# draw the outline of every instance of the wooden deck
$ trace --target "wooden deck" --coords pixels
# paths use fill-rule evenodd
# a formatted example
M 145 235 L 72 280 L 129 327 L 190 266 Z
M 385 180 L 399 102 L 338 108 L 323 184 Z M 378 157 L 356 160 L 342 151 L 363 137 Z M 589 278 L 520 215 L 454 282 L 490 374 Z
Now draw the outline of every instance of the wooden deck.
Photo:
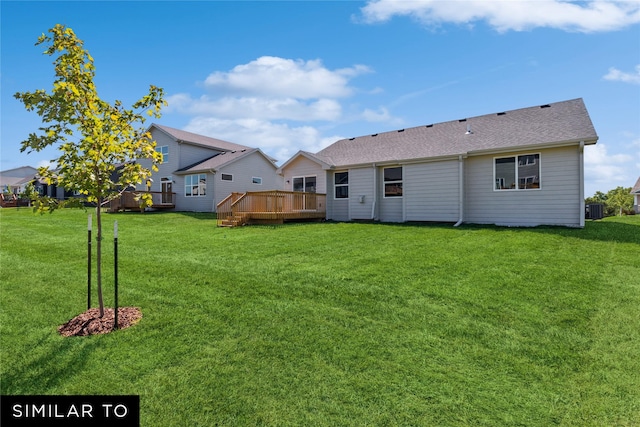
M 232 227 L 249 224 L 280 224 L 286 221 L 308 219 L 324 219 L 326 215 L 326 195 L 322 194 L 274 190 L 259 192 L 232 193 L 217 205 L 217 220 L 218 226 Z
M 151 208 L 156 209 L 175 209 L 175 193 L 144 191 L 125 191 L 119 198 L 111 201 L 109 207 L 109 212 L 115 212 L 129 210 L 136 210 L 142 212 L 145 210 L 141 205 L 140 201 L 135 199 L 142 194 L 151 194 L 153 203 Z

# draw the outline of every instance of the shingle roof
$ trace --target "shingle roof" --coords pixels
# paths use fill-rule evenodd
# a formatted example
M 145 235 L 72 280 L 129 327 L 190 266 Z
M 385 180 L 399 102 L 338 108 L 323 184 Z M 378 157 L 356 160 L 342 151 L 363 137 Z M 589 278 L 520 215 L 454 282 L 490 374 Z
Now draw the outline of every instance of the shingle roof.
M 188 166 L 176 171 L 176 173 L 188 173 L 215 170 L 239 158 L 254 152 L 259 151 L 258 149 L 242 149 L 237 151 L 229 151 L 220 153 L 196 163 Z
M 181 130 L 162 125 L 154 124 L 150 127 L 155 127 L 169 135 L 178 141 L 205 146 L 218 149 L 222 151 L 232 151 L 249 150 L 253 148 L 246 146 L 218 139 Z
M 533 147 L 539 145 L 562 144 L 574 144 L 583 141 L 587 144 L 594 144 L 598 138 L 583 101 L 580 97 L 572 100 L 485 115 L 463 119 L 341 140 L 316 153 L 316 157 L 334 166 L 341 166 L 422 159 L 472 154 L 476 152 L 486 152 Z
M 640 177 L 639 177 L 632 189 L 631 192 L 631 194 L 640 193 Z

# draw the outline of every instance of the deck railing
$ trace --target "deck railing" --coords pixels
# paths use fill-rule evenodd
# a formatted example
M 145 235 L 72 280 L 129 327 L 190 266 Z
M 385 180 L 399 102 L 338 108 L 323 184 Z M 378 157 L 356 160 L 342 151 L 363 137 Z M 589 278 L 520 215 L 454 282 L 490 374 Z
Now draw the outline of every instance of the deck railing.
M 246 223 L 269 222 L 282 222 L 286 220 L 310 218 L 324 218 L 326 213 L 326 194 L 273 190 L 269 191 L 240 193 L 232 193 L 217 205 L 217 211 L 218 225 L 242 225 Z
M 138 197 L 143 194 L 150 194 L 152 198 L 152 208 L 159 209 L 170 209 L 175 208 L 175 193 L 148 191 L 124 191 L 119 198 L 115 199 L 110 202 L 110 212 L 116 212 L 120 210 L 144 210 L 141 207 L 141 202 Z

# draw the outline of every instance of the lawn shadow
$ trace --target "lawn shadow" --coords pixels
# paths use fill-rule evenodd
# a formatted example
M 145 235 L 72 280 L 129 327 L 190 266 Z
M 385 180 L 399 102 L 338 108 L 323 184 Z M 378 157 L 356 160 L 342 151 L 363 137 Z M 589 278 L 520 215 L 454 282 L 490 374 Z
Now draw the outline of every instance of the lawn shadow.
M 23 347 L 23 352 L 19 365 L 7 370 L 3 375 L 1 388 L 3 394 L 45 394 L 70 378 L 81 373 L 94 349 L 99 343 L 96 339 L 53 337 L 48 333 L 36 342 L 27 343 Z
M 606 242 L 630 243 L 640 245 L 640 220 L 637 224 L 610 220 L 608 221 L 587 221 L 584 228 L 574 228 L 562 226 L 513 227 L 477 224 L 463 224 L 458 227 L 454 227 L 453 223 L 431 222 L 382 223 L 367 222 L 373 224 L 379 224 L 380 226 L 403 227 L 409 227 L 447 229 L 457 230 L 467 232 L 485 230 L 494 230 L 498 232 L 506 231 L 515 232 L 532 232 L 557 235 L 567 237 Z
M 628 243 L 640 245 L 640 226 L 626 223 L 610 221 L 587 221 L 584 228 L 572 228 L 544 226 L 531 228 L 531 231 L 546 234 L 552 234 L 567 237 L 589 240 L 607 242 Z

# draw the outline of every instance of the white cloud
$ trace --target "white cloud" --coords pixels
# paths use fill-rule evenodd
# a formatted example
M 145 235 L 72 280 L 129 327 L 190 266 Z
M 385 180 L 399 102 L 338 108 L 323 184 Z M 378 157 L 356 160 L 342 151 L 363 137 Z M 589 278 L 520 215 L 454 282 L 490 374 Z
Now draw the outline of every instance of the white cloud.
M 589 146 L 585 147 L 584 155 L 585 173 L 585 196 L 590 196 L 597 191 L 606 192 L 619 186 L 628 187 L 631 180 L 635 181 L 638 177 L 633 177 L 632 168 L 633 161 L 640 162 L 640 158 L 635 158 L 630 154 L 609 154 L 607 144 L 599 143 L 594 146 Z
M 350 68 L 337 69 L 332 71 L 323 66 L 321 60 L 295 60 L 269 56 L 264 56 L 246 64 L 238 65 L 228 72 L 214 72 L 205 79 L 205 87 L 240 94 L 250 94 L 257 96 L 304 99 L 321 98 L 340 98 L 352 95 L 353 89 L 348 85 L 349 79 L 372 71 L 364 65 L 356 65 Z
M 346 118 L 342 103 L 347 98 L 368 92 L 351 86 L 351 80 L 372 70 L 363 64 L 331 70 L 324 66 L 320 60 L 295 60 L 269 56 L 264 56 L 245 64 L 237 65 L 227 72 L 215 71 L 207 77 L 203 86 L 208 92 L 198 97 L 185 93 L 178 93 L 167 97 L 169 107 L 164 111 L 184 114 L 192 117 L 185 130 L 259 148 L 280 161 L 285 161 L 299 150 L 315 152 L 344 137 L 340 135 L 325 135 L 316 124 L 320 122 L 329 127 L 335 124 L 352 121 L 392 122 L 396 121 L 387 109 L 353 111 L 352 105 Z M 379 93 L 382 89 L 374 88 L 369 94 Z M 298 126 L 295 122 L 305 123 Z
M 603 77 L 605 80 L 618 81 L 634 84 L 640 84 L 640 64 L 635 66 L 635 72 L 624 72 L 613 67 L 609 68 L 608 73 Z
M 622 1 L 596 0 L 577 2 L 571 2 L 556 0 L 527 1 L 515 0 L 463 0 L 452 0 L 448 1 L 434 0 L 400 1 L 392 0 L 372 0 L 361 9 L 364 21 L 368 23 L 383 22 L 397 16 L 409 16 L 428 26 L 436 26 L 443 23 L 470 24 L 479 21 L 485 21 L 498 31 L 503 32 L 511 30 L 521 31 L 539 27 L 554 28 L 569 31 L 589 32 L 614 31 L 640 22 L 640 4 L 636 1 Z
M 168 112 L 175 111 L 185 114 L 206 115 L 228 118 L 238 118 L 249 117 L 257 119 L 274 120 L 317 121 L 329 121 L 338 119 L 341 114 L 341 106 L 337 101 L 325 98 L 307 102 L 292 98 L 264 98 L 252 96 L 242 97 L 228 97 L 213 99 L 206 95 L 194 100 L 187 94 L 176 94 L 167 98 L 169 105 Z
M 193 118 L 184 129 L 188 131 L 204 135 L 209 135 L 221 139 L 253 147 L 257 147 L 276 158 L 280 164 L 288 159 L 299 150 L 317 152 L 334 142 L 345 137 L 339 135 L 331 136 L 323 136 L 317 128 L 310 126 L 303 126 L 293 127 L 284 123 L 276 123 L 264 120 L 250 118 L 240 119 L 222 119 L 201 116 Z

